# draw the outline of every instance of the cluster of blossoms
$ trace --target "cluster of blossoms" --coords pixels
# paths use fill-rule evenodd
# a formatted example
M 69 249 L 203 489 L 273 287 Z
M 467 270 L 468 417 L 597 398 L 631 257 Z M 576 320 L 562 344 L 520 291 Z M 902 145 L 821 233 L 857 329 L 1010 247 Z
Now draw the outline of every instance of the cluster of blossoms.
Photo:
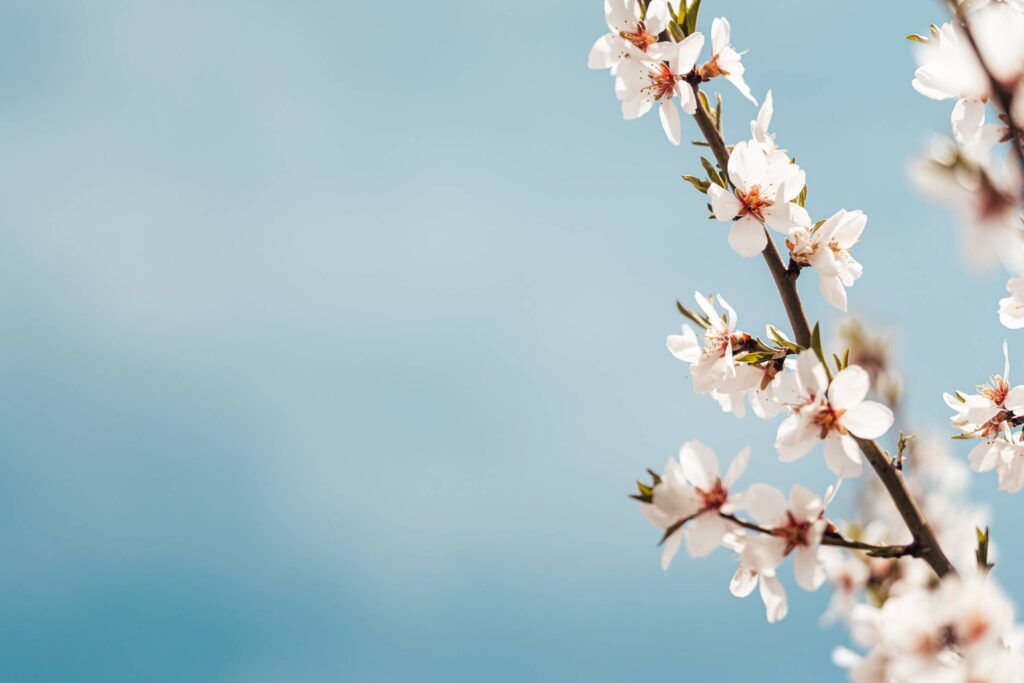
M 725 547 L 738 564 L 728 590 L 741 598 L 758 588 L 769 623 L 784 619 L 789 608 L 780 568 L 790 556 L 796 585 L 810 592 L 828 584 L 834 592 L 822 622 L 844 621 L 862 654 L 838 647 L 833 658 L 856 683 L 1024 681 L 1024 666 L 1012 607 L 988 576 L 995 550 L 987 535 L 988 512 L 962 500 L 968 469 L 937 440 L 898 438 L 895 459 L 873 441 L 891 432 L 903 384 L 890 367 L 887 346 L 855 325 L 844 327 L 839 354 L 826 355 L 817 325 L 812 333 L 794 293 L 785 290 L 808 267 L 816 273 L 822 298 L 837 310 L 847 311 L 847 292 L 864 270 L 851 253 L 868 223 L 863 211 L 842 209 L 816 221 L 808 211 L 806 174 L 768 132 L 775 109 L 770 90 L 750 126 L 750 138 L 728 146 L 724 141 L 720 93 L 713 108 L 702 87 L 720 77 L 756 105 L 739 52 L 731 46 L 730 25 L 723 17 L 712 21 L 710 58 L 701 63 L 705 37 L 696 30 L 699 1 L 605 0 L 606 33 L 597 40 L 588 58 L 590 68 L 610 71 L 624 119 L 638 118 L 658 105 L 662 126 L 672 145 L 682 140 L 680 110 L 695 117 L 715 162 L 702 158 L 703 175 L 682 177 L 706 197 L 711 218 L 730 225 L 726 241 L 742 258 L 763 254 L 785 302 L 796 340 L 769 323 L 762 338 L 740 329 L 736 312 L 723 297 L 695 293 L 696 309 L 676 304 L 688 322 L 665 342 L 671 354 L 687 365 L 695 394 L 711 396 L 725 412 L 779 420 L 774 445 L 779 461 L 793 462 L 820 447 L 824 463 L 837 480 L 821 494 L 795 484 L 787 495 L 764 482 L 737 488 L 752 453 L 743 448 L 723 473 L 713 449 L 692 439 L 634 494 L 649 522 L 662 531 L 662 567 L 667 570 L 682 546 L 695 559 Z M 962 3 L 960 10 L 979 20 L 977 41 L 987 46 L 1017 39 L 1012 51 L 982 54 L 994 62 L 983 69 L 960 22 L 934 28 L 930 38 L 921 38 L 915 88 L 932 98 L 956 98 L 953 119 L 954 140 L 919 172 L 922 183 L 962 201 L 973 226 L 986 231 L 985 247 L 974 250 L 980 260 L 994 253 L 1020 272 L 1000 310 L 1007 325 L 1024 327 L 1024 241 L 1020 240 L 1021 168 L 1008 153 L 996 173 L 992 159 L 998 144 L 1024 144 L 1015 137 L 1021 112 L 1003 114 L 1002 125 L 985 123 L 985 109 L 999 94 L 1024 104 L 1024 3 L 976 0 Z M 983 440 L 968 458 L 972 470 L 998 470 L 1001 489 L 1015 491 L 1024 485 L 1024 438 L 1013 430 L 1024 422 L 1024 387 L 1009 388 L 1008 369 L 975 395 L 946 395 L 962 437 Z M 878 475 L 862 484 L 855 502 L 860 523 L 844 523 L 829 512 L 843 480 L 861 476 L 866 459 Z M 772 232 L 780 233 L 788 252 L 788 267 L 780 255 Z
M 838 361 L 833 377 L 820 349 L 802 349 L 774 327 L 767 326 L 767 342 L 736 329 L 736 312 L 720 296 L 717 301 L 727 313 L 719 315 L 712 300 L 697 292 L 695 298 L 704 315 L 694 314 L 680 304 L 680 310 L 704 330 L 700 337 L 690 324 L 682 324 L 682 334 L 669 336 L 665 345 L 675 357 L 689 364 L 694 392 L 713 396 L 725 411 L 744 417 L 746 396 L 758 418 L 769 419 L 785 412 L 786 418 L 779 424 L 775 445 L 781 460 L 788 462 L 801 458 L 822 441 L 825 464 L 839 478 L 858 477 L 862 469 L 861 453 L 855 438 L 874 439 L 886 433 L 894 422 L 893 412 L 881 403 L 866 399 L 870 386 L 870 374 L 861 367 Z
M 993 375 L 987 385 L 978 386 L 978 394 L 965 394 L 958 391 L 953 394 L 944 394 L 945 401 L 954 412 L 950 423 L 961 432 L 960 438 L 981 440 L 969 453 L 970 468 L 977 472 L 997 471 L 1000 490 L 1015 493 L 1024 488 L 1024 436 L 1015 428 L 1024 423 L 1024 385 L 1011 387 L 1009 383 L 1010 366 L 1007 345 L 1003 342 L 1004 368 L 1002 375 Z
M 961 2 L 956 20 L 932 28 L 929 36 L 908 36 L 917 43 L 915 53 L 919 66 L 914 74 L 913 87 L 928 98 L 955 101 L 951 117 L 952 139 L 936 141 L 928 157 L 916 166 L 915 178 L 924 191 L 951 205 L 962 217 L 965 226 L 963 253 L 974 270 L 984 270 L 999 262 L 1013 275 L 1006 286 L 1010 296 L 1000 299 L 999 320 L 1010 329 L 1024 328 L 1024 172 L 1024 109 L 1024 4 L 1014 1 Z M 999 123 L 986 123 L 993 106 Z

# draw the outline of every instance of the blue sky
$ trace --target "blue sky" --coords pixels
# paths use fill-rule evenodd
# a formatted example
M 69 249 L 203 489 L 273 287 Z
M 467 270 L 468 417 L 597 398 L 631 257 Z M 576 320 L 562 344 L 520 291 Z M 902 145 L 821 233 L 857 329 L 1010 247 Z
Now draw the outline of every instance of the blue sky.
M 681 323 L 672 303 L 698 289 L 725 294 L 750 330 L 785 318 L 762 262 L 733 256 L 721 225 L 704 220 L 703 200 L 677 177 L 697 170 L 696 148 L 668 146 L 655 116 L 623 123 L 607 75 L 585 69 L 589 45 L 605 30 L 600 3 L 407 3 L 361 7 L 328 2 L 36 2 L 0 2 L 0 178 L 6 188 L 0 270 L 0 539 L 0 676 L 6 680 L 295 681 L 626 680 L 637 675 L 778 681 L 840 680 L 827 655 L 844 634 L 816 630 L 827 595 L 798 592 L 785 623 L 767 626 L 760 603 L 728 596 L 728 554 L 658 569 L 657 537 L 625 495 L 643 467 L 660 467 L 685 439 L 700 438 L 727 458 L 748 443 L 755 454 L 746 479 L 822 486 L 829 478 L 820 457 L 783 467 L 772 453 L 773 424 L 737 420 L 691 394 L 686 371 L 662 346 Z M 921 99 L 909 87 L 913 64 L 905 36 L 940 18 L 932 3 L 705 2 L 703 28 L 720 13 L 730 17 L 756 95 L 775 90 L 777 136 L 808 172 L 812 214 L 860 207 L 870 218 L 858 255 L 867 272 L 851 291 L 851 310 L 876 325 L 897 326 L 914 420 L 943 429 L 942 390 L 973 385 L 1002 367 L 996 305 L 1001 277 L 969 277 L 959 263 L 955 222 L 908 187 L 905 166 L 933 130 L 945 130 L 950 106 Z M 994 505 L 997 540 L 1019 502 L 979 476 L 974 489 Z M 742 136 L 756 109 L 725 88 L 727 133 Z M 809 313 L 828 327 L 839 321 L 805 282 Z M 1005 565 L 1024 560 L 1024 551 L 1006 548 Z

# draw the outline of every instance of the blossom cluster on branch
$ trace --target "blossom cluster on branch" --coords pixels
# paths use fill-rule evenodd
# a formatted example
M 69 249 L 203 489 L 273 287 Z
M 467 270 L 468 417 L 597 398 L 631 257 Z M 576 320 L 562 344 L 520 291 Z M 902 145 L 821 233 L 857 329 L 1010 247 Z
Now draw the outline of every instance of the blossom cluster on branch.
M 990 577 L 996 549 L 988 533 L 988 513 L 962 498 L 968 469 L 937 439 L 895 434 L 904 384 L 891 365 L 886 343 L 852 322 L 844 326 L 834 354 L 825 350 L 818 325 L 809 324 L 796 286 L 801 274 L 813 270 L 822 299 L 845 313 L 848 291 L 864 271 L 851 252 L 865 232 L 867 218 L 862 211 L 837 208 L 814 217 L 809 209 L 806 173 L 769 132 L 775 106 L 769 90 L 750 124 L 750 137 L 728 145 L 723 134 L 723 95 L 706 93 L 721 78 L 756 106 L 741 53 L 732 44 L 732 27 L 724 17 L 712 19 L 710 49 L 698 28 L 701 0 L 604 0 L 607 31 L 592 47 L 587 65 L 610 73 L 624 119 L 636 119 L 657 107 L 664 134 L 674 146 L 683 142 L 683 113 L 693 117 L 712 159 L 700 157 L 701 172 L 682 179 L 707 198 L 708 218 L 727 224 L 726 241 L 741 258 L 763 256 L 784 304 L 792 336 L 767 320 L 762 336 L 738 328 L 738 314 L 721 295 L 694 294 L 695 308 L 676 302 L 687 322 L 665 342 L 671 354 L 687 365 L 695 394 L 711 396 L 726 413 L 778 421 L 774 445 L 779 461 L 791 462 L 818 450 L 836 482 L 820 493 L 794 483 L 787 494 L 765 483 L 739 484 L 753 450 L 745 447 L 723 471 L 712 447 L 691 439 L 633 494 L 648 521 L 661 530 L 662 567 L 667 569 L 682 547 L 690 557 L 704 557 L 723 547 L 738 564 L 728 590 L 742 598 L 758 589 L 769 623 L 785 618 L 789 606 L 780 568 L 790 557 L 795 584 L 811 592 L 827 584 L 834 592 L 823 621 L 845 621 L 856 649 L 836 648 L 833 658 L 857 683 L 982 682 L 1024 681 L 1024 637 L 1016 624 L 1013 606 Z M 928 98 L 955 99 L 951 138 L 915 173 L 921 184 L 958 203 L 970 226 L 971 253 L 978 262 L 996 254 L 1019 275 L 1007 284 L 1011 295 L 1000 303 L 1000 319 L 1009 327 L 1024 327 L 1024 136 L 1024 4 L 1018 0 L 967 0 L 952 7 L 953 20 L 914 39 L 919 65 L 912 85 Z M 1024 486 L 1024 386 L 1010 387 L 1008 367 L 975 394 L 946 394 L 959 437 L 981 440 L 968 457 L 970 470 L 997 470 L 1001 489 L 1015 492 Z M 833 515 L 832 504 L 840 490 L 854 494 L 859 521 L 850 524 Z M 860 477 L 866 465 L 876 474 L 854 488 L 843 480 Z M 889 436 L 895 456 L 875 440 Z M 990 107 L 1000 123 L 985 123 Z
M 929 35 L 911 35 L 918 65 L 912 84 L 919 93 L 935 100 L 955 100 L 951 115 L 952 139 L 937 139 L 929 156 L 916 165 L 914 175 L 922 189 L 959 212 L 965 225 L 963 251 L 970 265 L 979 271 L 1000 263 L 1012 274 L 1007 283 L 1008 296 L 999 301 L 998 314 L 1003 325 L 1014 330 L 1024 326 L 1024 138 L 1024 2 L 1012 1 L 975 0 L 954 6 L 954 19 L 940 26 L 932 24 Z

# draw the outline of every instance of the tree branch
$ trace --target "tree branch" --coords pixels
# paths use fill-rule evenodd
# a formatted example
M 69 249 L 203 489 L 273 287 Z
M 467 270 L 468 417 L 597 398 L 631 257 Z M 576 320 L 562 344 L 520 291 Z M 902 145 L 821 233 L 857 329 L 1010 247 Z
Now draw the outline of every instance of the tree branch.
M 874 557 L 896 558 L 897 557 L 908 556 L 919 557 L 921 551 L 920 547 L 913 543 L 906 545 L 877 545 L 850 540 L 835 532 L 826 531 L 821 540 L 822 545 L 846 548 L 846 549 L 864 551 Z M 767 535 L 777 535 L 776 531 L 739 518 L 734 515 L 720 513 L 720 517 L 736 524 L 746 529 Z
M 926 519 L 908 489 L 900 471 L 896 469 L 891 458 L 874 440 L 856 439 L 859 447 L 878 476 L 912 535 L 918 556 L 925 560 L 940 577 L 956 573 L 954 568 L 942 550 Z M 768 244 L 762 253 L 774 280 L 784 305 L 797 342 L 806 349 L 810 346 L 811 335 L 809 326 L 796 285 L 799 270 L 790 275 L 769 232 Z M 697 103 L 697 109 L 694 116 L 723 173 L 727 177 L 729 154 L 723 138 L 703 104 L 697 84 L 691 84 Z

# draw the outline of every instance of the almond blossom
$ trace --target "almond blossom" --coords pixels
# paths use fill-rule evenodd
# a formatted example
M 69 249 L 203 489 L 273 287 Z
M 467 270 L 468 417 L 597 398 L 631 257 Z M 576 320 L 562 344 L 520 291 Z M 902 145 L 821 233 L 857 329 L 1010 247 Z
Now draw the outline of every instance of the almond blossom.
M 881 403 L 865 400 L 870 386 L 868 373 L 860 367 L 852 365 L 842 370 L 829 382 L 825 368 L 811 349 L 799 353 L 796 373 L 786 373 L 780 393 L 780 401 L 789 405 L 793 413 L 781 423 L 777 433 L 776 444 L 781 460 L 788 462 L 799 459 L 808 453 L 818 441 L 824 441 L 825 464 L 839 477 L 858 477 L 862 468 L 861 454 L 854 437 L 872 439 L 881 436 L 891 427 L 894 419 L 892 411 Z
M 728 164 L 728 177 L 735 189 L 731 192 L 713 182 L 709 187 L 708 194 L 716 220 L 732 223 L 728 238 L 730 246 L 741 256 L 752 257 L 761 252 L 767 244 L 766 226 L 785 233 L 792 228 L 810 224 L 810 218 L 805 209 L 793 202 L 805 186 L 805 177 L 802 170 L 780 151 L 769 152 L 757 141 L 739 142 L 731 152 Z
M 825 579 L 824 565 L 817 555 L 827 524 L 823 516 L 826 502 L 818 495 L 799 485 L 792 486 L 789 502 L 777 488 L 764 484 L 753 484 L 744 494 L 745 508 L 758 524 L 772 531 L 771 533 L 747 538 L 743 544 L 740 562 L 760 574 L 774 571 L 790 553 L 795 553 L 794 574 L 798 584 L 806 590 L 813 591 L 820 587 Z
M 674 357 L 690 364 L 691 375 L 695 393 L 707 394 L 723 387 L 729 387 L 737 377 L 737 365 L 734 359 L 734 352 L 746 348 L 752 341 L 749 335 L 736 329 L 737 316 L 733 308 L 720 296 L 715 297 L 725 311 L 724 315 L 719 314 L 710 298 L 696 291 L 695 300 L 706 316 L 708 323 L 703 335 L 703 344 L 689 324 L 682 324 L 682 335 L 670 335 L 666 340 L 666 345 Z
M 1010 367 L 1007 342 L 1003 343 L 1004 365 L 1003 374 L 990 376 L 989 385 L 978 386 L 978 394 L 963 394 L 958 392 L 954 395 L 945 393 L 943 397 L 947 405 L 955 411 L 950 423 L 966 435 L 980 438 L 985 440 L 971 451 L 968 458 L 971 469 L 977 472 L 986 472 L 995 468 L 1003 456 L 1005 445 L 1012 441 L 1010 420 L 1015 416 L 1024 415 L 1024 385 L 1011 387 L 1009 383 Z
M 742 95 L 756 105 L 757 103 L 743 77 L 745 69 L 741 61 L 741 53 L 737 52 L 730 43 L 731 26 L 726 18 L 715 18 L 712 23 L 712 59 L 698 69 L 698 74 L 704 82 L 721 76 L 736 87 Z
M 813 267 L 819 276 L 819 284 L 822 295 L 829 304 L 843 312 L 847 310 L 846 287 L 850 287 L 863 274 L 863 268 L 853 257 L 850 250 L 858 241 L 866 226 L 867 217 L 860 211 L 841 210 L 820 225 L 809 228 L 804 227 L 791 229 L 787 243 L 792 260 L 801 265 Z
M 762 571 L 744 563 L 742 557 L 742 551 L 747 538 L 742 536 L 734 536 L 726 539 L 726 544 L 740 554 L 740 564 L 731 581 L 729 587 L 730 593 L 737 597 L 743 598 L 749 596 L 755 588 L 759 588 L 759 592 L 766 611 L 766 618 L 769 623 L 775 623 L 784 619 L 788 612 L 788 601 L 784 586 L 776 575 L 775 568 L 767 568 Z
M 645 15 L 641 20 L 641 7 L 638 0 L 605 0 L 605 18 L 610 32 L 600 37 L 594 44 L 588 56 L 588 67 L 592 69 L 608 69 L 616 79 L 618 93 L 622 87 L 622 71 L 636 71 L 644 61 L 659 61 L 668 60 L 675 47 L 671 42 L 659 42 L 658 35 L 667 29 L 671 10 L 665 0 L 653 0 L 648 4 Z
M 678 461 L 670 458 L 660 479 L 652 488 L 652 503 L 642 505 L 643 514 L 654 526 L 666 530 L 667 535 L 663 540 L 662 568 L 667 569 L 684 539 L 690 557 L 705 557 L 720 545 L 733 527 L 732 523 L 722 518 L 720 514 L 730 514 L 738 508 L 735 498 L 730 496 L 730 488 L 745 470 L 750 456 L 750 448 L 745 448 L 733 459 L 723 479 L 714 450 L 693 439 L 680 448 Z
M 679 145 L 681 141 L 681 123 L 678 109 L 674 103 L 676 98 L 685 113 L 692 114 L 696 111 L 696 97 L 686 77 L 693 69 L 704 42 L 704 36 L 699 33 L 692 33 L 674 47 L 666 61 L 644 61 L 640 68 L 622 72 L 623 77 L 620 96 L 624 118 L 629 120 L 638 118 L 646 113 L 654 106 L 655 102 L 659 103 L 659 113 L 665 134 L 673 145 Z
M 775 138 L 774 134 L 767 132 L 774 112 L 773 105 L 772 91 L 770 89 L 766 95 L 755 120 L 751 121 L 751 132 L 752 140 L 758 143 L 765 149 L 766 153 L 770 153 L 776 150 Z

